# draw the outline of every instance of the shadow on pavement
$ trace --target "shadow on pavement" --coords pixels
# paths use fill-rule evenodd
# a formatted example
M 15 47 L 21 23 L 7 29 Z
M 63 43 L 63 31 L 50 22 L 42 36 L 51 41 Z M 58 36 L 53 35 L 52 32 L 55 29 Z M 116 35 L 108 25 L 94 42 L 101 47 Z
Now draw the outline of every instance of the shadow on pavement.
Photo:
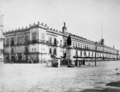
M 105 85 L 108 86 L 120 87 L 120 81 L 116 82 L 112 82 Z
M 86 89 L 82 91 L 79 92 L 120 92 L 120 89 L 114 89 L 110 88 L 106 88 L 104 89 Z
M 113 82 L 106 84 L 106 87 L 108 88 L 98 89 L 86 89 L 79 92 L 120 92 L 120 81 L 117 82 Z

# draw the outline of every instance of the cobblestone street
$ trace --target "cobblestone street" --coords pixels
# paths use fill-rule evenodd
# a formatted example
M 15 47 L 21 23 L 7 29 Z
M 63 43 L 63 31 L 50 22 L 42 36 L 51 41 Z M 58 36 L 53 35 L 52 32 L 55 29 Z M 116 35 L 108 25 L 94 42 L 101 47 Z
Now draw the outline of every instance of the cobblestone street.
M 82 91 L 86 89 L 95 88 L 104 88 L 107 83 L 114 81 L 119 81 L 120 79 L 120 74 L 119 76 L 120 70 L 120 62 L 118 61 L 111 61 L 109 62 L 99 62 L 95 68 L 94 63 L 93 61 L 89 67 L 88 65 L 79 67 L 69 68 L 65 66 L 59 67 L 58 68 L 48 67 L 46 65 L 38 64 L 0 64 L 0 92 L 78 92 Z

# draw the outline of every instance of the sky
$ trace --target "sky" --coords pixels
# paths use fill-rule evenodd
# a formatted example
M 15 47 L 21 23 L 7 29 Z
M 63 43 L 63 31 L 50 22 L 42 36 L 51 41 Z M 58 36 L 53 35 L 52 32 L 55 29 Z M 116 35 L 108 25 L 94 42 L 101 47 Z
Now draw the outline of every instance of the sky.
M 3 13 L 4 17 L 4 28 L 5 30 L 9 30 L 14 29 L 20 27 L 24 27 L 29 26 L 29 24 L 37 23 L 39 20 L 41 24 L 42 22 L 50 27 L 60 30 L 62 30 L 63 23 L 66 22 L 67 30 L 69 32 L 88 39 L 94 41 L 98 41 L 103 37 L 105 40 L 105 45 L 107 45 L 113 47 L 113 45 L 114 45 L 116 49 L 120 49 L 120 40 L 119 42 L 120 36 L 120 11 L 120 0 L 0 0 L 0 9 L 2 15 Z

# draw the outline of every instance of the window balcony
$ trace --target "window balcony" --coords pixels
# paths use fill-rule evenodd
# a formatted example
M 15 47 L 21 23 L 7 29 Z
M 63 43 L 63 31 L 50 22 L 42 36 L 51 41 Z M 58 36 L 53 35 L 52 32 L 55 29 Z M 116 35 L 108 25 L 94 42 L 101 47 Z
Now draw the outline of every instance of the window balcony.
M 46 44 L 49 46 L 57 46 L 57 44 L 47 41 Z
M 52 46 L 54 46 L 54 44 L 49 42 L 48 41 L 47 45 Z
M 25 45 L 29 45 L 30 43 L 30 41 L 28 40 L 24 42 Z
M 32 40 L 31 42 L 32 44 L 37 43 L 40 41 L 38 40 Z
M 5 47 L 9 46 L 9 44 L 4 44 L 4 48 Z
M 37 43 L 42 44 L 46 44 L 45 40 L 42 40 L 36 39 L 28 42 L 31 44 L 36 44 Z
M 45 40 L 42 40 L 38 42 L 41 44 L 46 44 Z

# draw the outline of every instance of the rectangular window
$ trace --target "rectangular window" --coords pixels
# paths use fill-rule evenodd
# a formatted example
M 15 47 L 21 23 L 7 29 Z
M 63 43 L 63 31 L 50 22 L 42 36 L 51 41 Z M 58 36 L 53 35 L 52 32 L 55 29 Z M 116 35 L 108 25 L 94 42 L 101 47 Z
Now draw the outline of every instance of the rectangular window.
M 18 36 L 18 44 L 21 44 L 22 42 L 22 37 Z
M 49 53 L 52 54 L 52 51 L 50 47 L 49 49 Z
M 11 49 L 11 53 L 14 53 L 14 49 L 12 47 Z
M 32 35 L 32 40 L 37 40 L 37 32 L 33 32 Z
M 41 40 L 44 41 L 45 39 L 45 34 L 43 33 L 41 33 Z
M 6 45 L 9 45 L 9 38 L 7 38 L 6 41 Z
M 25 35 L 25 42 L 29 41 L 29 35 Z
M 28 53 L 28 47 L 25 47 L 25 53 Z
M 81 44 L 81 48 L 83 49 L 83 44 Z
M 14 37 L 11 37 L 11 45 L 14 45 Z
M 54 49 L 54 55 L 57 55 L 56 49 Z
M 62 40 L 60 40 L 60 47 L 62 47 Z
M 52 44 L 52 37 L 49 37 L 49 43 Z
M 79 43 L 77 43 L 77 47 L 79 48 Z

